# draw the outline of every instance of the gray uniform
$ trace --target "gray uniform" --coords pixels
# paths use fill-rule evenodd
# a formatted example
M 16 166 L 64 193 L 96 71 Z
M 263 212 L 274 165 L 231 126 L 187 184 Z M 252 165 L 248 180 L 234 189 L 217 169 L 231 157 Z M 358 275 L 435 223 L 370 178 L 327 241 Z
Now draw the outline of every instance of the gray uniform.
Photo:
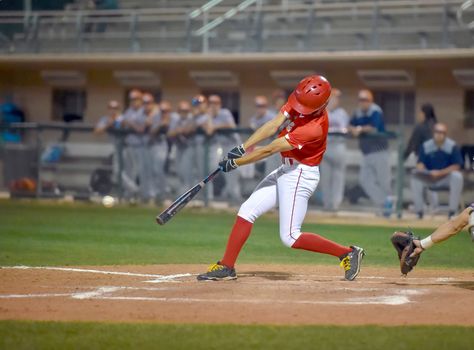
M 273 111 L 267 110 L 264 115 L 260 117 L 256 115 L 251 118 L 250 121 L 250 125 L 249 123 L 251 129 L 255 130 L 259 128 L 269 121 L 273 119 L 276 115 Z
M 139 189 L 140 195 L 143 200 L 148 200 L 150 191 L 150 164 L 146 147 L 147 136 L 144 134 L 131 133 L 125 137 L 124 166 L 125 175 L 134 182 L 139 181 Z M 146 117 L 142 108 L 138 109 L 128 108 L 123 115 L 125 120 L 138 126 L 145 126 Z M 130 197 L 136 193 L 130 193 L 127 188 L 126 196 Z
M 388 142 L 386 137 L 382 136 L 366 136 L 362 135 L 359 139 L 359 145 L 363 155 L 363 160 L 360 168 L 359 181 L 361 186 L 375 205 L 382 207 L 391 194 L 391 174 L 390 155 L 388 151 Z M 385 132 L 385 128 L 382 109 L 373 102 L 368 111 L 356 110 L 350 124 L 354 126 L 372 126 L 379 133 Z
M 173 128 L 179 117 L 172 112 L 169 124 L 164 126 L 162 123 L 162 116 L 160 112 L 157 112 L 152 118 L 151 130 L 157 131 L 152 135 L 150 133 L 149 146 L 149 150 L 151 162 L 151 184 L 150 195 L 152 198 L 163 199 L 165 195 L 167 186 L 167 178 L 165 172 L 165 168 L 168 151 L 168 141 L 167 134 L 169 130 Z
M 118 184 L 120 182 L 118 177 L 119 175 L 119 161 L 120 141 L 117 136 L 113 136 L 114 149 L 114 153 L 112 159 L 112 165 L 113 181 Z M 138 187 L 134 181 L 126 175 L 124 169 L 122 169 L 121 174 L 121 179 L 122 185 L 125 191 L 126 192 L 134 194 L 138 193 Z M 109 128 L 108 130 L 117 130 L 121 128 L 121 123 L 123 120 L 123 115 L 120 115 L 115 121 Z M 101 117 L 96 125 L 97 128 L 103 128 L 108 124 L 109 120 L 109 116 Z
M 259 168 L 257 163 L 257 170 L 264 173 L 266 175 L 281 165 L 281 154 L 277 153 L 265 159 L 264 163 L 263 168 Z M 256 130 L 272 119 L 278 114 L 273 110 L 268 109 L 265 114 L 261 117 L 253 116 L 250 120 L 250 128 Z M 263 145 L 269 144 L 273 139 L 269 139 L 261 143 Z
M 342 202 L 344 193 L 345 183 L 346 161 L 346 141 L 344 136 L 329 135 L 327 141 L 327 148 L 322 162 L 320 167 L 321 177 L 321 187 L 323 191 L 323 198 L 324 208 L 328 210 L 337 210 Z M 347 128 L 349 123 L 349 116 L 343 108 L 340 107 L 328 112 L 329 120 L 329 132 L 341 132 Z
M 198 182 L 202 180 L 206 176 L 204 164 L 205 164 L 205 148 L 206 136 L 203 132 L 204 126 L 209 120 L 210 116 L 206 114 L 202 114 L 193 117 L 193 121 L 197 132 L 192 139 L 192 144 L 194 148 L 194 165 L 190 171 L 194 171 L 194 182 Z
M 174 143 L 176 147 L 176 162 L 177 172 L 183 189 L 189 189 L 194 183 L 195 177 L 192 171 L 192 167 L 195 161 L 194 157 L 195 153 L 195 149 L 192 140 L 192 135 L 179 134 L 174 139 Z M 170 127 L 170 131 L 179 128 L 191 128 L 194 123 L 192 115 L 189 114 L 185 119 L 181 117 Z
M 231 134 L 215 134 L 211 139 L 210 147 L 209 166 L 211 170 L 216 167 L 219 161 L 222 160 L 228 151 L 237 145 L 241 144 L 241 138 L 236 132 Z M 231 199 L 234 203 L 238 203 L 241 199 L 240 183 L 239 179 L 241 173 L 237 170 L 226 174 L 225 181 L 226 179 L 226 184 L 222 192 L 224 196 Z M 216 116 L 212 118 L 212 125 L 215 127 L 226 125 L 230 125 L 234 128 L 237 127 L 231 112 L 228 109 L 222 108 Z M 211 197 L 212 199 L 213 192 L 212 181 L 211 183 L 210 190 Z

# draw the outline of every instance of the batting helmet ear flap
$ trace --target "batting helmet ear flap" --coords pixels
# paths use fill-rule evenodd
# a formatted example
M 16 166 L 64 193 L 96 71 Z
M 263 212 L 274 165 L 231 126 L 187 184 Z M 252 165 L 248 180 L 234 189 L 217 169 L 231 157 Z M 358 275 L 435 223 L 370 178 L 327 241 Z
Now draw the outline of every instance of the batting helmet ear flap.
M 312 114 L 321 110 L 327 105 L 331 92 L 331 85 L 325 77 L 318 75 L 310 75 L 301 80 L 295 89 L 289 97 L 288 102 L 293 109 L 302 114 Z

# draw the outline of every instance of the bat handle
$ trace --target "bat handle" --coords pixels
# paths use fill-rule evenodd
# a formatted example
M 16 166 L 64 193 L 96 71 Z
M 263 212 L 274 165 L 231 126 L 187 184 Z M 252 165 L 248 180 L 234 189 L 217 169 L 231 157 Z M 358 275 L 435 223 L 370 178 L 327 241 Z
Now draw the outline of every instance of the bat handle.
M 220 167 L 218 168 L 211 173 L 211 174 L 207 176 L 207 178 L 203 180 L 204 184 L 206 184 L 212 180 L 217 174 L 221 172 L 221 168 Z

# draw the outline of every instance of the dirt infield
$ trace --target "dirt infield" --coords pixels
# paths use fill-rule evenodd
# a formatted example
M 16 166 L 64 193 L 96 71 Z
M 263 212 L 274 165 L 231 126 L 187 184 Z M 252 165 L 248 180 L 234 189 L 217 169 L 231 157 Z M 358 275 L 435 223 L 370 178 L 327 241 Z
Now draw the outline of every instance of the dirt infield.
M 223 282 L 196 282 L 195 275 L 207 267 L 196 265 L 156 265 L 152 266 L 47 267 L 4 267 L 0 269 L 0 319 L 110 321 L 190 323 L 285 324 L 332 324 L 343 325 L 366 324 L 394 325 L 415 324 L 449 324 L 474 326 L 474 273 L 470 270 L 431 270 L 419 269 L 406 278 L 400 277 L 397 269 L 377 268 L 364 268 L 359 278 L 353 282 L 342 281 L 342 271 L 338 267 L 298 265 L 239 265 L 239 280 Z

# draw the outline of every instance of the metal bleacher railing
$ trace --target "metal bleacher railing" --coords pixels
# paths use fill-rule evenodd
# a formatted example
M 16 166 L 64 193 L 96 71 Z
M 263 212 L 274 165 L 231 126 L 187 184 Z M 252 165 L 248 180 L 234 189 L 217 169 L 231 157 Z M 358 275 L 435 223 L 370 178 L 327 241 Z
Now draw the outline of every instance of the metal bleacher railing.
M 151 8 L 124 8 L 117 10 L 95 10 L 71 9 L 60 11 L 0 12 L 0 52 L 9 53 L 62 52 L 156 52 L 160 53 L 221 52 L 271 52 L 412 49 L 453 48 L 471 48 L 474 44 L 474 25 L 470 20 L 474 7 L 472 1 L 456 0 L 404 0 L 315 2 L 256 0 L 237 1 L 231 0 L 212 0 L 206 3 L 196 1 L 197 9 L 190 6 L 178 7 L 181 1 Z

